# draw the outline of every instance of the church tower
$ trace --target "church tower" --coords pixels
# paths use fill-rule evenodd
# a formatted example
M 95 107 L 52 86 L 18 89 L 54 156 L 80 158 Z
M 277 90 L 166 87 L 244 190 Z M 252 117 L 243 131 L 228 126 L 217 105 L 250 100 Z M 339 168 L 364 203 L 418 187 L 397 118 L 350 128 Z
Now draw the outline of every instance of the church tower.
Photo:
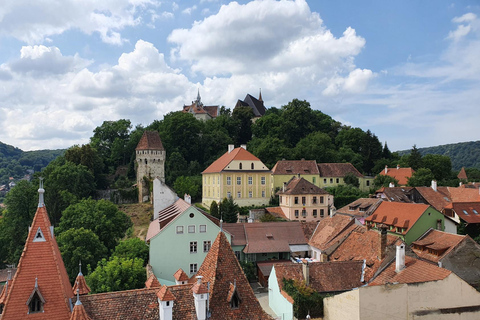
M 158 133 L 157 131 L 145 131 L 138 144 L 136 150 L 136 157 L 137 183 L 139 194 L 139 202 L 141 203 L 147 201 L 150 195 L 149 188 L 149 180 L 153 180 L 157 178 L 164 183 L 165 181 L 165 172 L 164 168 L 166 157 L 166 153 Z

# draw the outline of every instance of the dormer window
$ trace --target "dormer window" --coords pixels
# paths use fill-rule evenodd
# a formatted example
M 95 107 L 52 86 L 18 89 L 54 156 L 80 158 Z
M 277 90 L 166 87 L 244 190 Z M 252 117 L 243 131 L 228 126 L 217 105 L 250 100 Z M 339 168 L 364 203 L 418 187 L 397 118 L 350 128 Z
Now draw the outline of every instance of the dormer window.
M 227 299 L 229 301 L 231 309 L 238 309 L 241 302 L 241 300 L 238 293 L 236 285 L 236 280 L 234 284 L 230 283 L 230 286 L 228 294 Z
M 35 234 L 35 238 L 34 236 L 33 242 L 44 242 L 46 241 L 43 233 L 40 227 L 36 230 L 38 231 Z
M 26 303 L 28 307 L 28 314 L 43 312 L 44 308 L 45 301 L 38 288 L 37 280 L 36 280 L 34 289 Z

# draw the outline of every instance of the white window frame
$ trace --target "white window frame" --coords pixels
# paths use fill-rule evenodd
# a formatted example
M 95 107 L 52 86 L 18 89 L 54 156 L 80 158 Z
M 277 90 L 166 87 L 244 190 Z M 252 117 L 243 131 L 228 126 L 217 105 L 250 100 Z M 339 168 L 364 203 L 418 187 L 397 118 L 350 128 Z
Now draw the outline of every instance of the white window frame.
M 237 185 L 241 185 L 241 179 L 242 181 L 241 177 L 237 177 L 236 179 L 236 183 Z
M 253 178 L 254 177 L 250 176 L 248 178 L 248 185 L 253 185 Z
M 200 225 L 199 228 L 199 232 L 202 233 L 206 233 L 207 229 L 207 226 L 205 225 Z
M 197 273 L 198 270 L 197 263 L 193 263 L 191 264 L 190 265 L 190 274 L 194 274 Z
M 237 198 L 241 198 L 241 191 L 238 191 L 237 194 Z
M 197 241 L 191 241 L 190 244 L 190 254 L 196 254 L 198 251 L 198 246 Z
M 266 197 L 266 193 L 265 190 L 262 190 L 262 198 L 265 198 Z
M 248 194 L 249 198 L 252 198 L 253 196 L 253 192 L 251 191 L 250 190 Z
M 189 225 L 188 228 L 188 233 L 195 233 L 196 230 L 195 225 Z
M 205 253 L 209 251 L 211 247 L 211 241 L 207 240 L 208 241 L 203 241 L 203 252 Z
M 182 226 L 176 226 L 176 234 L 183 234 L 184 232 L 184 227 Z
M 231 178 L 232 177 L 228 176 L 226 178 L 226 183 L 227 185 L 231 185 Z
M 263 176 L 261 178 L 261 185 L 265 185 L 266 183 L 266 178 L 267 177 Z

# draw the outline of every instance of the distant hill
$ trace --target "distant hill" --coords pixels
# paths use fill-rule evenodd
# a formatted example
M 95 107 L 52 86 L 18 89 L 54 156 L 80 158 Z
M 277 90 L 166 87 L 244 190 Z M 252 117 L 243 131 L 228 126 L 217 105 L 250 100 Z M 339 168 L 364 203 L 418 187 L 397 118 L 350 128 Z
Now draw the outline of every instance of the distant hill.
M 65 150 L 61 149 L 57 150 L 49 150 L 25 151 L 7 144 L 0 142 L 0 185 L 8 183 L 9 177 L 13 177 L 15 179 L 20 179 L 26 175 L 28 170 L 41 171 L 41 169 L 45 167 L 53 160 L 60 155 L 64 153 Z
M 422 155 L 431 154 L 436 154 L 449 156 L 452 162 L 452 170 L 459 170 L 463 167 L 468 168 L 475 168 L 480 169 L 480 141 L 472 141 L 470 142 L 466 142 L 436 146 L 432 147 L 418 148 L 418 149 Z M 400 156 L 410 153 L 410 150 L 403 150 L 398 152 Z

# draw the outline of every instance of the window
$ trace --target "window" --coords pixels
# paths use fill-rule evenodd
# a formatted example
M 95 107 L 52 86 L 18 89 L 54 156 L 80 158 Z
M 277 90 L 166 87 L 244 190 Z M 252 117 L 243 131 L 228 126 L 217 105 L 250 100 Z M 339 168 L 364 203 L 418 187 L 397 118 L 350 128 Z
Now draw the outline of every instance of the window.
M 253 185 L 253 177 L 249 176 L 248 179 L 248 185 Z
M 339 178 L 336 178 L 336 183 L 339 183 Z
M 366 186 L 370 186 L 370 180 L 366 180 Z
M 265 190 L 262 190 L 262 196 L 264 199 L 266 195 Z
M 231 197 L 231 192 L 227 192 L 227 199 L 230 199 Z
M 333 178 L 330 178 L 330 182 L 332 185 L 333 181 Z
M 203 244 L 203 252 L 208 252 L 210 250 L 211 246 L 211 241 L 204 241 Z
M 251 163 L 251 170 L 254 170 L 254 163 Z
M 473 209 L 472 208 L 473 213 L 477 215 L 478 215 L 478 214 L 477 210 Z
M 238 191 L 237 194 L 237 198 L 241 198 L 241 191 Z
M 182 226 L 177 226 L 176 229 L 176 233 L 179 234 L 183 234 L 184 232 L 184 227 Z
M 43 300 L 39 295 L 37 289 L 36 289 L 32 297 L 28 303 L 29 310 L 28 314 L 42 312 L 43 310 L 44 301 Z
M 317 216 L 317 209 L 313 209 L 313 217 L 316 218 Z
M 315 196 L 313 196 L 312 200 L 312 204 L 316 204 L 317 202 L 317 197 Z
M 261 177 L 261 185 L 265 185 L 266 183 L 266 178 L 265 177 Z
M 207 228 L 207 226 L 205 225 L 200 225 L 199 228 L 199 232 L 201 233 L 205 233 Z
M 195 233 L 195 225 L 189 225 L 188 228 L 188 233 Z
M 295 210 L 294 213 L 295 211 L 295 217 L 298 218 L 299 216 L 299 210 Z
M 253 197 L 253 192 L 251 191 L 248 192 L 248 197 L 251 198 Z
M 237 185 L 241 185 L 241 177 L 237 177 Z
M 282 201 L 282 197 L 280 194 L 279 198 L 279 202 L 281 205 Z
M 302 212 L 302 217 L 306 217 L 307 215 L 307 213 L 305 209 L 303 209 Z
M 190 241 L 190 253 L 197 253 L 197 243 L 196 241 L 192 241 L 191 243 Z
M 195 274 L 197 271 L 197 265 L 195 262 L 194 264 L 190 264 L 190 274 Z
M 305 205 L 306 203 L 306 197 L 303 196 L 302 199 L 302 204 Z
M 316 182 L 316 177 L 313 177 L 312 180 L 313 184 L 317 183 Z
M 323 204 L 324 202 L 324 197 L 322 196 L 320 196 L 320 203 Z
M 320 217 L 322 217 L 323 219 L 324 215 L 324 209 L 320 209 Z
M 298 197 L 295 197 L 294 200 L 294 204 L 298 204 Z
M 238 295 L 236 291 L 233 294 L 232 299 L 231 297 L 230 305 L 232 309 L 238 309 L 239 307 L 240 300 Z
M 468 212 L 465 210 L 463 210 L 463 213 L 466 215 L 468 215 Z
M 248 263 L 249 262 L 255 262 L 256 260 L 256 254 L 254 253 L 252 254 L 248 254 L 246 255 Z
M 228 176 L 226 181 L 227 185 L 231 185 L 231 177 Z
M 239 260 L 240 262 L 241 256 L 241 252 L 239 251 L 235 251 L 235 255 L 238 261 Z
M 239 169 L 242 170 L 242 163 L 239 164 Z

